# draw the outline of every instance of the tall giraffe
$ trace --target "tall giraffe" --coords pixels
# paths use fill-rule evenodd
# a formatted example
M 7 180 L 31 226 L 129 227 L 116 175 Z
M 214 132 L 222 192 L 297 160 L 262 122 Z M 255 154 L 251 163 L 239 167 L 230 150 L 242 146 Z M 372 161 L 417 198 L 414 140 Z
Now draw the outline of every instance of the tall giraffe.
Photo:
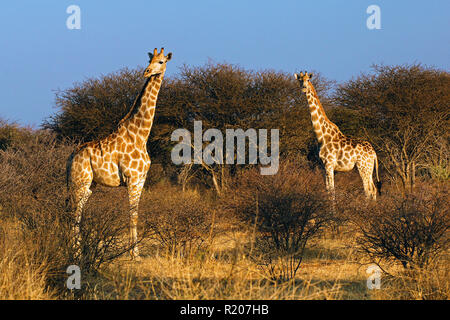
M 151 161 L 147 151 L 146 145 L 153 122 L 157 98 L 166 69 L 166 63 L 172 58 L 172 53 L 164 56 L 164 47 L 159 54 L 155 48 L 153 53 L 148 53 L 150 59 L 149 64 L 144 73 L 146 80 L 143 88 L 127 115 L 121 120 L 116 130 L 108 136 L 100 140 L 86 143 L 77 148 L 68 160 L 68 166 L 67 179 L 70 192 L 76 206 L 74 232 L 79 251 L 80 237 L 80 225 L 83 207 L 92 193 L 90 189 L 92 184 L 99 184 L 112 187 L 116 187 L 120 185 L 126 185 L 129 197 L 130 211 L 130 243 L 132 247 L 131 253 L 132 259 L 139 259 L 139 254 L 137 242 L 138 205 L 143 187 Z
M 374 184 L 372 177 L 375 164 L 377 180 L 379 184 L 378 169 L 378 163 L 376 154 L 373 148 L 369 142 L 348 138 L 340 131 L 336 124 L 332 123 L 327 117 L 318 97 L 315 89 L 310 80 L 314 74 L 303 73 L 295 74 L 295 78 L 299 81 L 302 90 L 306 95 L 311 115 L 311 119 L 318 142 L 321 144 L 319 156 L 325 166 L 326 174 L 326 187 L 328 192 L 331 193 L 333 200 L 335 199 L 334 176 L 334 171 L 348 171 L 353 170 L 355 163 L 363 182 L 363 185 L 366 196 L 370 199 L 376 200 L 377 189 Z

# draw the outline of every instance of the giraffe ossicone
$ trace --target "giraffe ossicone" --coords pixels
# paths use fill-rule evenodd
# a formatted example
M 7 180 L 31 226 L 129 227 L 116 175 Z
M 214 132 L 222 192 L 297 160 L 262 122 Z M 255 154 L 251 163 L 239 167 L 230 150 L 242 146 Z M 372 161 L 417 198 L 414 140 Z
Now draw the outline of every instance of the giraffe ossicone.
M 332 123 L 327 117 L 314 87 L 310 80 L 313 74 L 302 73 L 294 75 L 299 82 L 302 90 L 306 95 L 314 131 L 320 146 L 319 156 L 325 166 L 326 174 L 326 188 L 331 195 L 334 202 L 335 199 L 334 176 L 334 171 L 349 171 L 353 169 L 356 164 L 363 183 L 364 190 L 367 197 L 371 199 L 376 200 L 377 189 L 374 184 L 372 176 L 375 166 L 377 180 L 379 183 L 377 155 L 369 142 L 346 137 L 339 129 L 336 124 Z
M 145 81 L 144 86 L 127 115 L 120 121 L 117 129 L 105 138 L 85 143 L 78 147 L 68 159 L 67 172 L 67 180 L 70 193 L 76 207 L 75 211 L 74 232 L 78 250 L 80 243 L 80 225 L 83 208 L 92 192 L 90 187 L 97 184 L 113 187 L 125 185 L 128 192 L 130 208 L 130 245 L 132 258 L 138 259 L 139 255 L 137 241 L 138 204 L 151 162 L 146 146 L 154 118 L 157 98 L 166 69 L 166 63 L 172 58 L 172 53 L 164 56 L 164 47 L 159 53 L 155 47 L 153 53 L 149 53 L 149 64 L 144 72 Z

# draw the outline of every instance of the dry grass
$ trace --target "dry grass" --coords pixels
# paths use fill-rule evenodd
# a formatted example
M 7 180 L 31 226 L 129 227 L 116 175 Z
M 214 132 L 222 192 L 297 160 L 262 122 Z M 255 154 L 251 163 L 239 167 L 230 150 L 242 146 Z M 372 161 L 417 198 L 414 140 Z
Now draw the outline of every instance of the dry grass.
M 2 220 L 0 227 L 0 299 L 11 300 L 19 299 L 22 300 L 47 300 L 56 298 L 56 293 L 47 287 L 47 280 L 49 269 L 46 262 L 37 260 L 34 256 L 35 247 L 31 239 L 24 239 L 20 230 L 20 225 L 16 222 Z
M 236 230 L 235 225 L 229 225 L 230 221 L 223 222 L 219 221 L 215 227 L 221 230 L 229 230 L 214 237 L 208 238 L 202 247 L 194 247 L 189 252 L 169 250 L 151 239 L 142 244 L 144 254 L 142 262 L 132 262 L 125 256 L 100 269 L 97 275 L 82 275 L 83 291 L 72 293 L 51 292 L 46 282 L 48 270 L 44 262 L 34 261 L 32 257 L 33 245 L 30 241 L 21 243 L 20 228 L 2 225 L 4 229 L 15 230 L 15 233 L 8 232 L 7 240 L 4 236 L 0 262 L 0 298 L 7 299 L 149 299 L 155 300 L 166 299 L 273 299 L 277 300 L 318 299 L 443 299 L 449 298 L 448 262 L 441 260 L 429 269 L 420 271 L 413 275 L 405 273 L 399 265 L 391 265 L 388 270 L 393 276 L 383 275 L 381 290 L 369 290 L 366 285 L 367 276 L 367 261 L 365 256 L 357 250 L 356 231 L 350 226 L 341 227 L 339 235 L 333 234 L 331 230 L 310 242 L 305 253 L 304 260 L 296 277 L 288 281 L 273 281 L 248 250 L 252 237 L 252 231 Z
M 291 300 L 296 299 L 448 299 L 450 286 L 448 251 L 444 251 L 425 268 L 420 270 L 406 270 L 394 261 L 382 267 L 387 273 L 382 274 L 381 290 L 369 290 L 366 285 L 368 264 L 372 263 L 358 244 L 359 230 L 351 224 L 352 210 L 357 210 L 357 206 L 346 211 L 336 220 L 340 227 L 324 227 L 322 234 L 316 234 L 307 242 L 300 267 L 293 278 L 286 280 L 274 280 L 261 262 L 260 252 L 253 246 L 258 229 L 238 216 L 228 215 L 218 199 L 206 191 L 183 191 L 164 182 L 144 191 L 140 211 L 140 235 L 146 235 L 141 244 L 142 262 L 130 262 L 127 255 L 115 256 L 126 248 L 128 225 L 127 198 L 124 190 L 99 188 L 90 199 L 85 209 L 85 245 L 90 264 L 82 261 L 82 290 L 69 291 L 65 287 L 67 266 L 73 263 L 68 246 L 70 239 L 65 201 L 64 187 L 64 160 L 71 147 L 67 145 L 59 146 L 52 138 L 43 136 L 44 143 L 37 140 L 0 154 L 0 199 L 0 299 L 255 299 Z M 338 197 L 343 196 L 343 204 L 364 199 L 358 175 L 337 175 Z M 387 201 L 389 195 L 384 195 L 379 202 Z
M 305 254 L 304 262 L 295 278 L 288 281 L 273 281 L 267 273 L 255 261 L 249 254 L 247 247 L 252 238 L 251 232 L 231 231 L 223 234 L 213 240 L 207 250 L 190 252 L 188 256 L 162 250 L 149 253 L 141 262 L 137 263 L 122 259 L 117 261 L 101 272 L 102 280 L 97 279 L 90 284 L 93 290 L 85 297 L 91 299 L 149 299 L 153 300 L 170 299 L 182 300 L 217 299 L 221 300 L 236 299 L 268 300 L 351 299 L 447 299 L 449 294 L 448 265 L 442 260 L 436 263 L 441 267 L 418 271 L 415 275 L 406 275 L 400 265 L 392 265 L 388 270 L 392 275 L 382 275 L 381 289 L 368 290 L 366 283 L 368 276 L 366 272 L 368 265 L 366 259 L 357 249 L 353 229 L 344 230 L 342 237 L 329 234 L 312 242 Z
M 256 264 L 252 258 L 245 254 L 246 241 L 250 239 L 250 235 L 239 232 L 224 235 L 218 238 L 207 252 L 192 252 L 189 257 L 159 252 L 146 257 L 138 264 L 123 260 L 112 265 L 102 274 L 105 278 L 102 288 L 95 293 L 95 298 L 108 299 L 122 298 L 141 299 L 174 299 L 178 300 L 189 299 L 197 300 L 202 299 L 255 299 L 284 300 L 307 299 L 341 299 L 340 284 L 334 279 L 323 281 L 318 279 L 315 274 L 306 273 L 302 276 L 287 282 L 279 282 L 271 280 L 268 274 Z

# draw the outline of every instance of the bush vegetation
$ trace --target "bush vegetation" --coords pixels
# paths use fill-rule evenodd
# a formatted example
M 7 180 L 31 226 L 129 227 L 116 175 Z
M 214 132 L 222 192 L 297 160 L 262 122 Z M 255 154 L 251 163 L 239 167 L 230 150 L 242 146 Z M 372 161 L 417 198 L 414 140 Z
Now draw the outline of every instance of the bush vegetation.
M 262 176 L 258 170 L 249 170 L 236 177 L 234 192 L 230 194 L 231 198 L 225 198 L 227 205 L 238 218 L 254 228 L 254 237 L 250 251 L 255 247 L 255 255 L 258 263 L 269 273 L 271 278 L 275 280 L 289 280 L 294 278 L 301 264 L 306 245 L 310 239 L 319 234 L 332 220 L 326 195 L 323 190 L 323 183 L 314 173 L 287 162 L 282 165 L 278 173 L 272 176 Z
M 330 118 L 347 134 L 367 138 L 376 148 L 386 188 L 375 204 L 366 202 L 357 173 L 336 174 L 337 212 L 332 216 L 317 155 L 318 147 L 313 135 L 306 100 L 291 75 L 268 70 L 257 72 L 231 65 L 211 63 L 200 67 L 183 66 L 178 76 L 165 79 L 159 98 L 155 121 L 148 143 L 152 164 L 140 207 L 139 233 L 144 262 L 131 265 L 127 259 L 129 217 L 126 190 L 97 187 L 85 208 L 82 223 L 82 259 L 75 255 L 71 233 L 72 217 L 65 184 L 65 162 L 77 143 L 105 136 L 112 131 L 133 102 L 143 83 L 140 69 L 126 69 L 95 79 L 90 79 L 58 92 L 56 102 L 60 110 L 36 131 L 3 121 L 0 123 L 0 298 L 15 299 L 99 298 L 196 299 L 396 299 L 400 298 L 449 299 L 448 262 L 448 144 L 449 73 L 416 65 L 374 67 L 374 72 L 362 75 L 338 86 L 321 76 L 315 77 L 314 84 Z M 205 165 L 175 166 L 170 162 L 171 132 L 177 128 L 191 129 L 194 120 L 203 120 L 203 129 L 250 128 L 280 128 L 280 169 L 275 176 L 261 176 L 257 168 L 250 166 Z M 384 269 L 383 289 L 375 292 L 365 286 L 367 275 L 359 269 L 366 263 L 377 263 Z M 78 264 L 83 272 L 83 291 L 71 292 L 64 287 L 67 266 Z
M 356 220 L 362 235 L 357 239 L 362 251 L 377 262 L 397 260 L 405 268 L 413 269 L 423 268 L 431 263 L 435 257 L 448 250 L 449 246 L 448 240 L 450 224 L 450 216 L 448 210 L 449 197 L 447 188 L 436 190 L 429 190 L 430 186 L 422 185 L 421 191 L 410 194 L 405 197 L 397 194 L 392 194 L 382 202 L 363 207 L 360 211 L 355 212 L 358 218 Z

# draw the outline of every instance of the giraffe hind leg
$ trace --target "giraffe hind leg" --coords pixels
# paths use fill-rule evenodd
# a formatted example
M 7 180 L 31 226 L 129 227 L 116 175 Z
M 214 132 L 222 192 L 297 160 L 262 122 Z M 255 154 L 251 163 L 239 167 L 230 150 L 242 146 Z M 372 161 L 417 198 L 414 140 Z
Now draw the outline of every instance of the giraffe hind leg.
M 358 168 L 363 184 L 365 194 L 367 199 L 371 199 L 376 200 L 376 196 L 377 190 L 374 184 L 372 177 L 372 173 L 373 169 L 371 171 L 370 168 L 364 168 L 360 166 L 358 166 Z
M 369 176 L 369 181 L 370 179 L 369 183 L 370 189 L 370 196 L 372 200 L 376 200 L 377 193 L 377 189 L 373 181 L 372 176 Z

